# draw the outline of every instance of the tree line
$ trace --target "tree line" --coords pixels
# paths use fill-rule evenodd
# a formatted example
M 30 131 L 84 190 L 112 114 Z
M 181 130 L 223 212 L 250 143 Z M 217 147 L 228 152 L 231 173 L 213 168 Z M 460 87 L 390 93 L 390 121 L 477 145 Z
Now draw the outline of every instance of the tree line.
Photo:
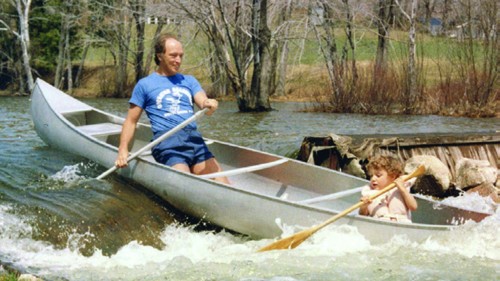
M 105 77 L 108 97 L 127 97 L 133 84 L 150 72 L 153 67 L 152 39 L 163 30 L 177 32 L 183 41 L 199 40 L 204 42 L 204 56 L 199 60 L 211 81 L 210 92 L 215 95 L 233 95 L 241 112 L 272 110 L 269 97 L 286 95 L 292 48 L 301 50 L 306 41 L 314 41 L 328 84 L 321 94 L 327 97 L 317 109 L 332 112 L 387 113 L 396 104 L 400 113 L 415 114 L 453 114 L 461 110 L 477 116 L 495 115 L 495 108 L 498 104 L 498 4 L 496 0 L 380 0 L 376 1 L 346 0 L 184 0 L 5 0 L 0 5 L 0 89 L 29 94 L 34 84 L 34 77 L 50 77 L 54 85 L 70 93 L 81 84 L 90 50 L 104 50 L 110 57 L 110 79 Z M 440 38 L 451 38 L 449 57 L 436 63 L 439 77 L 437 84 L 426 82 L 424 56 L 419 40 L 423 35 L 431 32 L 431 28 L 438 28 L 436 35 Z M 374 58 L 367 67 L 359 61 L 358 45 L 366 32 L 375 33 Z M 403 56 L 397 60 L 391 59 L 390 54 L 402 39 L 404 43 Z M 405 33 L 403 39 L 392 36 L 397 31 Z

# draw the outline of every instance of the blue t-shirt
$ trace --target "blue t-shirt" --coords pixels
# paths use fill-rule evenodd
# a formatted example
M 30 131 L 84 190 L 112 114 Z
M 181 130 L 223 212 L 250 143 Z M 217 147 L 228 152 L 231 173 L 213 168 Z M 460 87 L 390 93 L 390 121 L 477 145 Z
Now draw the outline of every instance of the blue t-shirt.
M 146 113 L 151 123 L 153 133 L 155 138 L 176 126 L 193 115 L 194 111 L 194 95 L 203 90 L 200 84 L 193 76 L 187 75 L 183 75 L 179 73 L 173 76 L 162 76 L 155 72 L 141 79 L 135 86 L 129 102 L 142 108 Z M 192 122 L 184 128 L 197 129 L 196 122 Z

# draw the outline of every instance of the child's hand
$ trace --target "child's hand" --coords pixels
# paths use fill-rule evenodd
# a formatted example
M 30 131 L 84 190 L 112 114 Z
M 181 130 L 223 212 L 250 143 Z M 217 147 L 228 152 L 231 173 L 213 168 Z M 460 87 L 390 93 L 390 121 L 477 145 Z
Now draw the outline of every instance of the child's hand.
M 368 204 L 372 202 L 372 201 L 369 196 L 362 196 L 360 199 L 360 201 L 364 203 L 364 204 Z
M 400 177 L 398 177 L 394 182 L 399 190 L 402 191 L 406 190 L 405 189 L 404 180 L 402 176 Z

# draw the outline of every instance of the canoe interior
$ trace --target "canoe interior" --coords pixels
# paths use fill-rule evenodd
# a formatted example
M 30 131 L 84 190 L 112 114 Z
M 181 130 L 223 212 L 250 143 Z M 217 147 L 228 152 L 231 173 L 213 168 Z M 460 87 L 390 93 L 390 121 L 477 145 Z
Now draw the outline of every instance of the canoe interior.
M 61 113 L 64 118 L 85 134 L 98 140 L 106 143 L 115 147 L 118 147 L 123 120 L 121 120 L 115 116 L 109 115 L 95 109 L 85 110 L 69 111 Z M 133 142 L 131 152 L 135 152 L 147 144 L 152 139 L 152 134 L 148 125 L 140 123 L 137 128 L 136 133 L 136 137 Z
M 340 191 L 365 184 L 364 180 L 351 176 L 341 174 L 290 159 L 285 163 L 266 169 L 238 174 L 228 177 L 234 186 L 260 194 L 292 201 L 298 201 Z M 99 141 L 104 142 L 114 147 L 118 147 L 123 120 L 94 108 L 86 108 L 61 112 L 62 116 L 84 134 Z M 220 163 L 224 171 L 256 165 L 275 161 L 283 158 L 283 157 L 207 139 L 207 144 Z M 137 151 L 150 142 L 152 135 L 149 125 L 140 123 L 137 128 L 131 152 Z M 150 153 L 145 153 L 140 159 L 155 162 Z M 352 202 L 337 202 L 336 206 L 341 208 L 346 207 Z
M 313 198 L 328 194 L 342 191 L 347 189 L 361 186 L 367 183 L 365 180 L 331 171 L 323 168 L 315 167 L 291 159 L 288 162 L 266 169 L 238 174 L 229 177 L 233 186 L 245 190 L 250 190 L 257 194 L 281 199 L 294 202 Z M 118 122 L 115 117 L 94 109 L 89 110 L 65 112 L 61 114 L 79 130 L 96 139 L 116 147 L 118 146 L 122 122 Z M 266 163 L 282 159 L 282 157 L 207 139 L 207 144 L 220 163 L 224 171 Z M 413 222 L 421 224 L 434 224 L 449 225 L 463 222 L 453 214 L 455 210 L 441 207 L 441 214 L 450 212 L 446 215 L 436 216 L 432 215 L 437 207 L 432 202 L 418 197 L 419 209 L 413 213 Z M 358 202 L 360 194 L 356 193 L 339 199 L 311 204 L 316 207 L 333 210 L 338 212 L 348 208 Z M 137 151 L 149 142 L 152 136 L 149 124 L 139 124 L 136 133 L 136 137 L 133 145 L 132 152 Z M 467 217 L 472 217 L 476 222 L 484 218 L 484 213 L 477 216 L 472 211 Z M 147 153 L 140 158 L 144 160 L 154 162 L 154 158 Z M 350 213 L 355 215 L 357 210 Z

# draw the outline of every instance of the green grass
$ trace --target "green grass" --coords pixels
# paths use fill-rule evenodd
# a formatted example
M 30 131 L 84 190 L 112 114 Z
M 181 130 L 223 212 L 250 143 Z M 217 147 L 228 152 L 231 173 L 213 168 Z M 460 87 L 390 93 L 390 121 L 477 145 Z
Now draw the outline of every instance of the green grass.
M 181 33 L 176 25 L 167 25 L 163 29 L 179 36 L 184 45 L 185 52 L 184 67 L 194 67 L 209 63 L 206 60 L 208 53 L 204 34 L 192 28 L 184 26 Z M 456 40 L 444 37 L 433 37 L 426 34 L 420 33 L 417 37 L 418 56 L 422 59 L 436 61 L 451 60 L 457 55 L 456 50 L 464 48 Z M 324 60 L 318 43 L 313 31 L 307 34 L 306 40 L 301 39 L 297 36 L 293 37 L 289 42 L 290 49 L 288 63 L 292 65 L 324 66 Z M 365 61 L 374 61 L 376 56 L 377 40 L 376 30 L 368 29 L 360 29 L 355 31 L 355 41 L 356 47 L 355 52 L 355 59 L 360 62 Z M 388 52 L 388 58 L 393 61 L 406 60 L 408 51 L 408 33 L 404 31 L 391 31 Z M 110 53 L 104 46 L 91 48 L 87 56 L 86 65 L 91 66 L 109 65 L 113 63 L 113 59 Z M 151 49 L 151 44 L 156 25 L 146 25 L 146 39 L 145 43 L 146 55 Z M 346 37 L 344 31 L 339 28 L 336 33 L 337 50 L 340 55 L 346 42 Z M 481 59 L 483 52 L 480 43 L 474 43 L 476 57 Z
M 0 281 L 16 281 L 17 279 L 17 278 L 16 274 L 12 273 L 0 273 Z

